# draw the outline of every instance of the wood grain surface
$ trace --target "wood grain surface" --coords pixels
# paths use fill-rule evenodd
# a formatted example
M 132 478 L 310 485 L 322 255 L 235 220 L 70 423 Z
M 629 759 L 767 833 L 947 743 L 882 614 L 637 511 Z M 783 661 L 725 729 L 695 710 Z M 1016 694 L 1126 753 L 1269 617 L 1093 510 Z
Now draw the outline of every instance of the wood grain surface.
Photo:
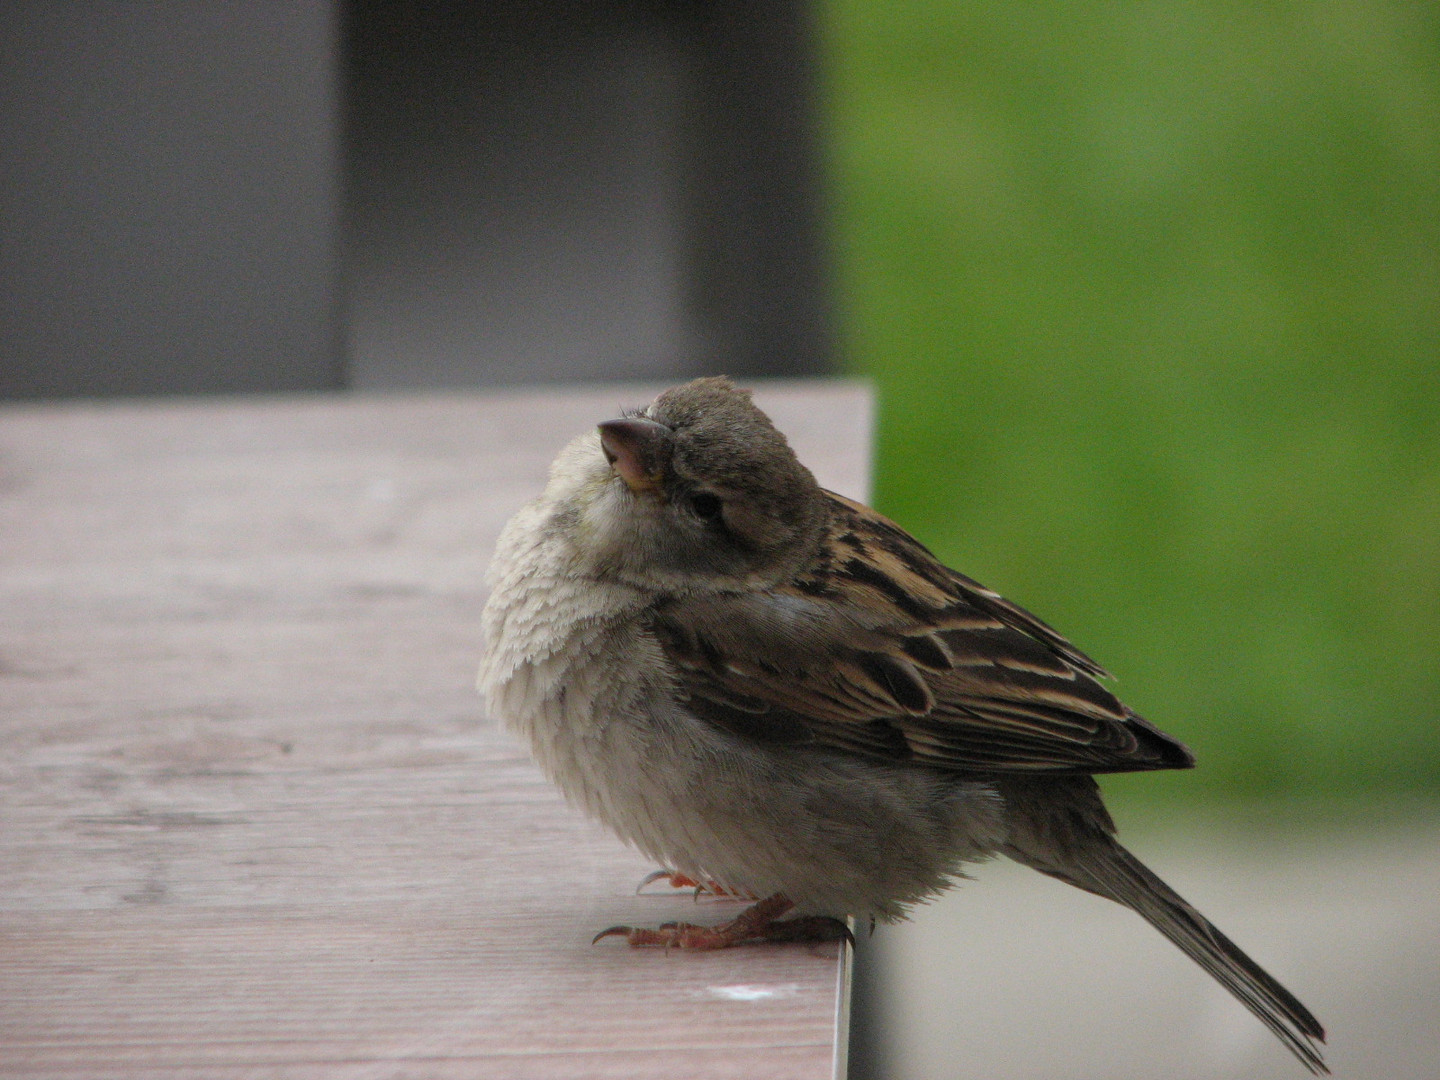
M 562 802 L 516 744 L 487 717 L 474 688 L 484 565 L 502 522 L 541 485 L 550 458 L 575 432 L 649 398 L 652 388 L 609 387 L 477 395 L 300 398 L 10 406 L 0 409 L 0 1077 L 468 1077 L 828 1077 L 843 1072 L 847 958 L 836 945 L 765 947 L 696 955 L 589 943 L 596 930 L 617 922 L 720 921 L 735 904 L 634 893 L 650 865 Z M 827 486 L 862 496 L 867 484 L 870 395 L 861 386 L 772 383 L 756 394 Z

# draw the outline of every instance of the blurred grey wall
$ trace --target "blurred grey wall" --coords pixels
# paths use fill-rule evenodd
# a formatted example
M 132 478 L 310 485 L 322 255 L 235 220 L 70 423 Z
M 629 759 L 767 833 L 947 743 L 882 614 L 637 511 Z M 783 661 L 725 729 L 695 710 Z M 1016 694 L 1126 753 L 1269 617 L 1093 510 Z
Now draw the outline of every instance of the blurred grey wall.
M 347 224 L 348 348 L 352 377 L 359 387 L 437 386 L 506 381 L 658 375 L 671 370 L 685 325 L 679 197 L 679 44 L 663 20 L 596 4 L 593 8 L 554 4 L 432 6 L 362 0 L 349 6 L 347 19 L 349 200 Z
M 338 308 L 340 168 L 336 61 L 338 18 L 329 2 L 192 0 L 7 0 L 0 4 L 0 396 L 21 397 L 334 388 L 342 383 Z
M 816 373 L 831 363 L 814 112 L 814 57 L 806 4 L 793 0 L 710 3 L 693 0 L 530 0 L 521 3 L 446 5 L 357 0 L 347 7 L 349 210 L 347 222 L 348 349 L 355 386 L 465 385 L 569 379 L 665 377 L 719 369 L 735 375 Z
M 813 101 L 814 47 L 801 1 L 609 0 L 450 4 L 368 0 L 8 0 L 0 5 L 0 397 L 461 386 L 571 379 L 666 377 L 708 370 L 744 375 L 822 372 L 831 360 Z

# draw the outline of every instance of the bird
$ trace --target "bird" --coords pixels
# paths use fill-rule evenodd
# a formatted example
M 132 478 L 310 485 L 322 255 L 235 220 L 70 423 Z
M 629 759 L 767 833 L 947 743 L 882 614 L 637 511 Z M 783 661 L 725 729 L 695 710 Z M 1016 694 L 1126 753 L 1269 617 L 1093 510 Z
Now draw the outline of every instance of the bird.
M 594 938 L 624 937 L 631 945 L 710 949 L 765 942 L 834 940 L 849 935 L 846 917 L 891 922 L 956 883 L 970 864 L 1001 855 L 1137 912 L 1228 990 L 1314 1074 L 1328 1073 L 1320 1048 L 1326 1031 L 1303 1004 L 1118 842 L 1095 775 L 1193 767 L 1191 751 L 1123 704 L 1102 682 L 1110 675 L 1043 620 L 943 563 L 904 529 L 863 504 L 822 488 L 747 390 L 721 375 L 689 381 L 574 438 L 555 458 L 543 491 L 504 526 L 486 577 L 491 590 L 480 618 L 485 644 L 478 681 L 490 712 L 526 743 L 539 767 L 569 800 L 681 881 L 756 902 L 724 924 L 607 927 Z

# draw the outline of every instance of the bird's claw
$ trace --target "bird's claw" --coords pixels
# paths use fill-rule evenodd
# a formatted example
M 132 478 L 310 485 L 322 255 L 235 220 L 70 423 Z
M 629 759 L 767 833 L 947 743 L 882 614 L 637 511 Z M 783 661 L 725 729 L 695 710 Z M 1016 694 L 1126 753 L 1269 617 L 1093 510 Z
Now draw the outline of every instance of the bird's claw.
M 592 946 L 608 936 L 625 936 L 633 947 L 649 944 L 670 944 L 662 940 L 652 941 L 647 939 L 653 936 L 663 937 L 683 929 L 704 929 L 690 927 L 686 924 L 672 922 L 663 924 L 657 928 L 643 928 L 620 925 L 611 926 L 600 932 L 592 939 Z
M 664 880 L 672 889 L 689 888 L 698 885 L 690 879 L 671 870 L 662 868 L 647 874 L 639 883 L 636 888 L 636 895 L 644 895 L 646 887 L 658 881 Z
M 720 900 L 741 899 L 754 901 L 758 897 L 728 887 L 714 881 L 699 881 L 687 875 L 666 868 L 662 868 L 646 875 L 636 887 L 636 895 L 646 895 L 645 890 L 647 886 L 662 880 L 672 889 L 693 889 L 696 901 L 703 895 L 712 896 Z M 666 895 L 661 892 L 653 895 Z
M 708 950 L 760 942 L 780 943 L 846 941 L 853 947 L 855 940 L 852 930 L 845 921 L 827 916 L 804 916 L 783 920 L 778 918 L 794 905 L 780 894 L 759 902 L 733 919 L 717 926 L 701 926 L 680 922 L 671 922 L 652 928 L 617 925 L 603 930 L 592 939 L 592 945 L 609 936 L 624 936 L 632 948 L 654 947 Z

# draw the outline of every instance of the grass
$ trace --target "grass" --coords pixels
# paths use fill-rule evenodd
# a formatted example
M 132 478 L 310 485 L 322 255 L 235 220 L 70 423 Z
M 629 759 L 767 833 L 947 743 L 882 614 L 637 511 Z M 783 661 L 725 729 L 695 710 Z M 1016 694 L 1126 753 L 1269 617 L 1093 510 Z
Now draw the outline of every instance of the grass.
M 1440 792 L 1440 11 L 1430 2 L 1046 4 L 830 0 L 821 6 L 837 263 L 847 363 L 880 389 L 877 503 L 954 565 L 1037 611 L 1118 675 L 1127 702 L 1196 749 L 1203 768 L 1182 777 L 1123 779 L 1115 787 L 1233 797 Z

